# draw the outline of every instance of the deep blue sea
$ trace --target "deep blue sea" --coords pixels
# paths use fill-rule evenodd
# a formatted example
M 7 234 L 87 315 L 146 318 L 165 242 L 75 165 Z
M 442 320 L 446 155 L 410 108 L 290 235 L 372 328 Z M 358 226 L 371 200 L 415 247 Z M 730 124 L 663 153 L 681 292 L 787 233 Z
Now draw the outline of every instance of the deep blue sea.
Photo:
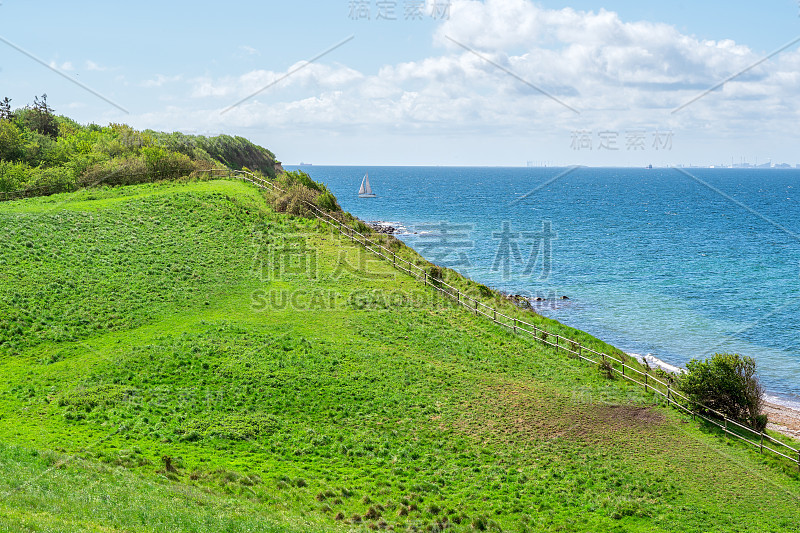
M 681 367 L 692 358 L 704 358 L 716 352 L 736 352 L 754 357 L 767 392 L 785 403 L 800 401 L 800 169 L 684 169 L 687 174 L 675 169 L 581 168 L 570 170 L 560 168 L 385 167 L 302 166 L 302 170 L 328 186 L 346 210 L 364 220 L 390 222 L 406 230 L 399 237 L 432 261 L 449 266 L 480 282 L 508 292 L 547 298 L 538 305 L 539 312 L 595 335 L 630 353 L 649 355 Z M 361 200 L 356 193 L 366 171 L 377 198 Z

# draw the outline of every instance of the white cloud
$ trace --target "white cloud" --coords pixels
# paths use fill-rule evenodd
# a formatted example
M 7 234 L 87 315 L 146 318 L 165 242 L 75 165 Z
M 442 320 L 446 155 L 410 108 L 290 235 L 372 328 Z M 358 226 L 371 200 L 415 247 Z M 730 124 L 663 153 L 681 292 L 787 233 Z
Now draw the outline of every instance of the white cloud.
M 107 68 L 100 65 L 91 60 L 87 60 L 85 64 L 86 66 L 86 70 L 91 71 L 96 71 L 100 72 L 108 70 Z
M 256 48 L 246 45 L 242 45 L 238 48 L 243 52 L 248 55 L 260 55 L 260 53 Z
M 345 131 L 455 133 L 478 132 L 482 135 L 562 134 L 574 129 L 624 129 L 642 127 L 725 134 L 755 134 L 756 130 L 793 131 L 800 111 L 796 96 L 800 87 L 800 51 L 787 52 L 751 69 L 677 113 L 671 111 L 706 91 L 714 85 L 754 64 L 761 58 L 747 46 L 729 40 L 705 41 L 682 33 L 672 26 L 655 22 L 625 22 L 614 12 L 545 9 L 528 0 L 453 0 L 449 19 L 441 21 L 432 38 L 442 51 L 436 56 L 381 67 L 374 73 L 360 72 L 344 65 L 299 62 L 282 71 L 255 70 L 236 76 L 188 79 L 191 95 L 204 110 L 175 112 L 171 117 L 191 127 L 311 128 L 338 134 Z M 159 76 L 144 86 L 158 87 L 181 78 Z M 263 92 L 223 115 L 220 110 L 259 91 Z M 453 39 L 491 61 L 487 61 L 449 40 Z M 581 111 L 578 115 L 559 102 Z
M 72 63 L 68 61 L 63 63 L 59 65 L 56 61 L 51 61 L 49 64 L 51 68 L 52 68 L 63 71 L 73 71 L 74 69 L 73 65 Z
M 174 83 L 182 80 L 182 75 L 168 76 L 158 74 L 154 79 L 146 80 L 140 83 L 140 86 L 147 88 L 158 88 L 163 86 L 169 83 Z
M 225 77 L 217 79 L 205 77 L 195 79 L 192 94 L 194 98 L 215 97 L 236 97 L 243 98 L 263 90 L 273 88 L 278 91 L 289 88 L 296 88 L 326 90 L 351 86 L 356 82 L 363 79 L 364 75 L 348 67 L 340 66 L 330 66 L 316 63 L 310 64 L 304 61 L 295 64 L 283 72 L 279 72 L 263 70 L 254 70 L 237 77 Z

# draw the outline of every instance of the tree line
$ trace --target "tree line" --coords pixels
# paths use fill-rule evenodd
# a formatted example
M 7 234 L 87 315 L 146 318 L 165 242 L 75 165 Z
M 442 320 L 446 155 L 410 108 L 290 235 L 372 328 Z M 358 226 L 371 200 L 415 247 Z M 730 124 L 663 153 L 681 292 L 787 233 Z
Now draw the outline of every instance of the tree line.
M 198 169 L 225 166 L 239 170 L 246 167 L 273 178 L 280 167 L 273 153 L 243 138 L 224 135 L 213 137 L 136 130 L 125 124 L 110 124 L 104 127 L 94 124 L 82 125 L 67 117 L 58 115 L 49 104 L 47 94 L 34 97 L 33 103 L 17 109 L 12 108 L 12 100 L 7 97 L 0 100 L 0 192 L 28 191 L 32 194 L 47 194 L 74 190 L 82 186 L 108 184 L 113 185 L 185 176 Z

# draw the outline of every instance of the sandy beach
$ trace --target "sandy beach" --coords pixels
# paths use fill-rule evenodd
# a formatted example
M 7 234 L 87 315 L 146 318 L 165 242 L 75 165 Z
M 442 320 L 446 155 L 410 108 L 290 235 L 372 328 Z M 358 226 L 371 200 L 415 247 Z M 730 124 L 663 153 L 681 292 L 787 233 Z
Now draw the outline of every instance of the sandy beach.
M 792 408 L 774 403 L 765 402 L 763 411 L 768 417 L 768 429 L 780 432 L 788 436 L 796 438 L 800 438 L 800 411 Z

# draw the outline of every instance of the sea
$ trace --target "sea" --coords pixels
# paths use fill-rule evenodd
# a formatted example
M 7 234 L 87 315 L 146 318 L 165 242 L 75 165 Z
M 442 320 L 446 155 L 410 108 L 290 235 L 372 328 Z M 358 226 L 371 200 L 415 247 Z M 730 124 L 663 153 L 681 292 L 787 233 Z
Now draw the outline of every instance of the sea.
M 387 223 L 400 230 L 397 236 L 428 259 L 496 289 L 533 298 L 538 312 L 587 332 L 637 356 L 675 367 L 725 351 L 753 357 L 769 401 L 800 407 L 800 169 L 695 168 L 483 167 L 433 167 L 325 166 L 296 166 L 333 191 L 343 209 L 365 221 Z M 377 198 L 359 198 L 357 192 L 366 172 Z

